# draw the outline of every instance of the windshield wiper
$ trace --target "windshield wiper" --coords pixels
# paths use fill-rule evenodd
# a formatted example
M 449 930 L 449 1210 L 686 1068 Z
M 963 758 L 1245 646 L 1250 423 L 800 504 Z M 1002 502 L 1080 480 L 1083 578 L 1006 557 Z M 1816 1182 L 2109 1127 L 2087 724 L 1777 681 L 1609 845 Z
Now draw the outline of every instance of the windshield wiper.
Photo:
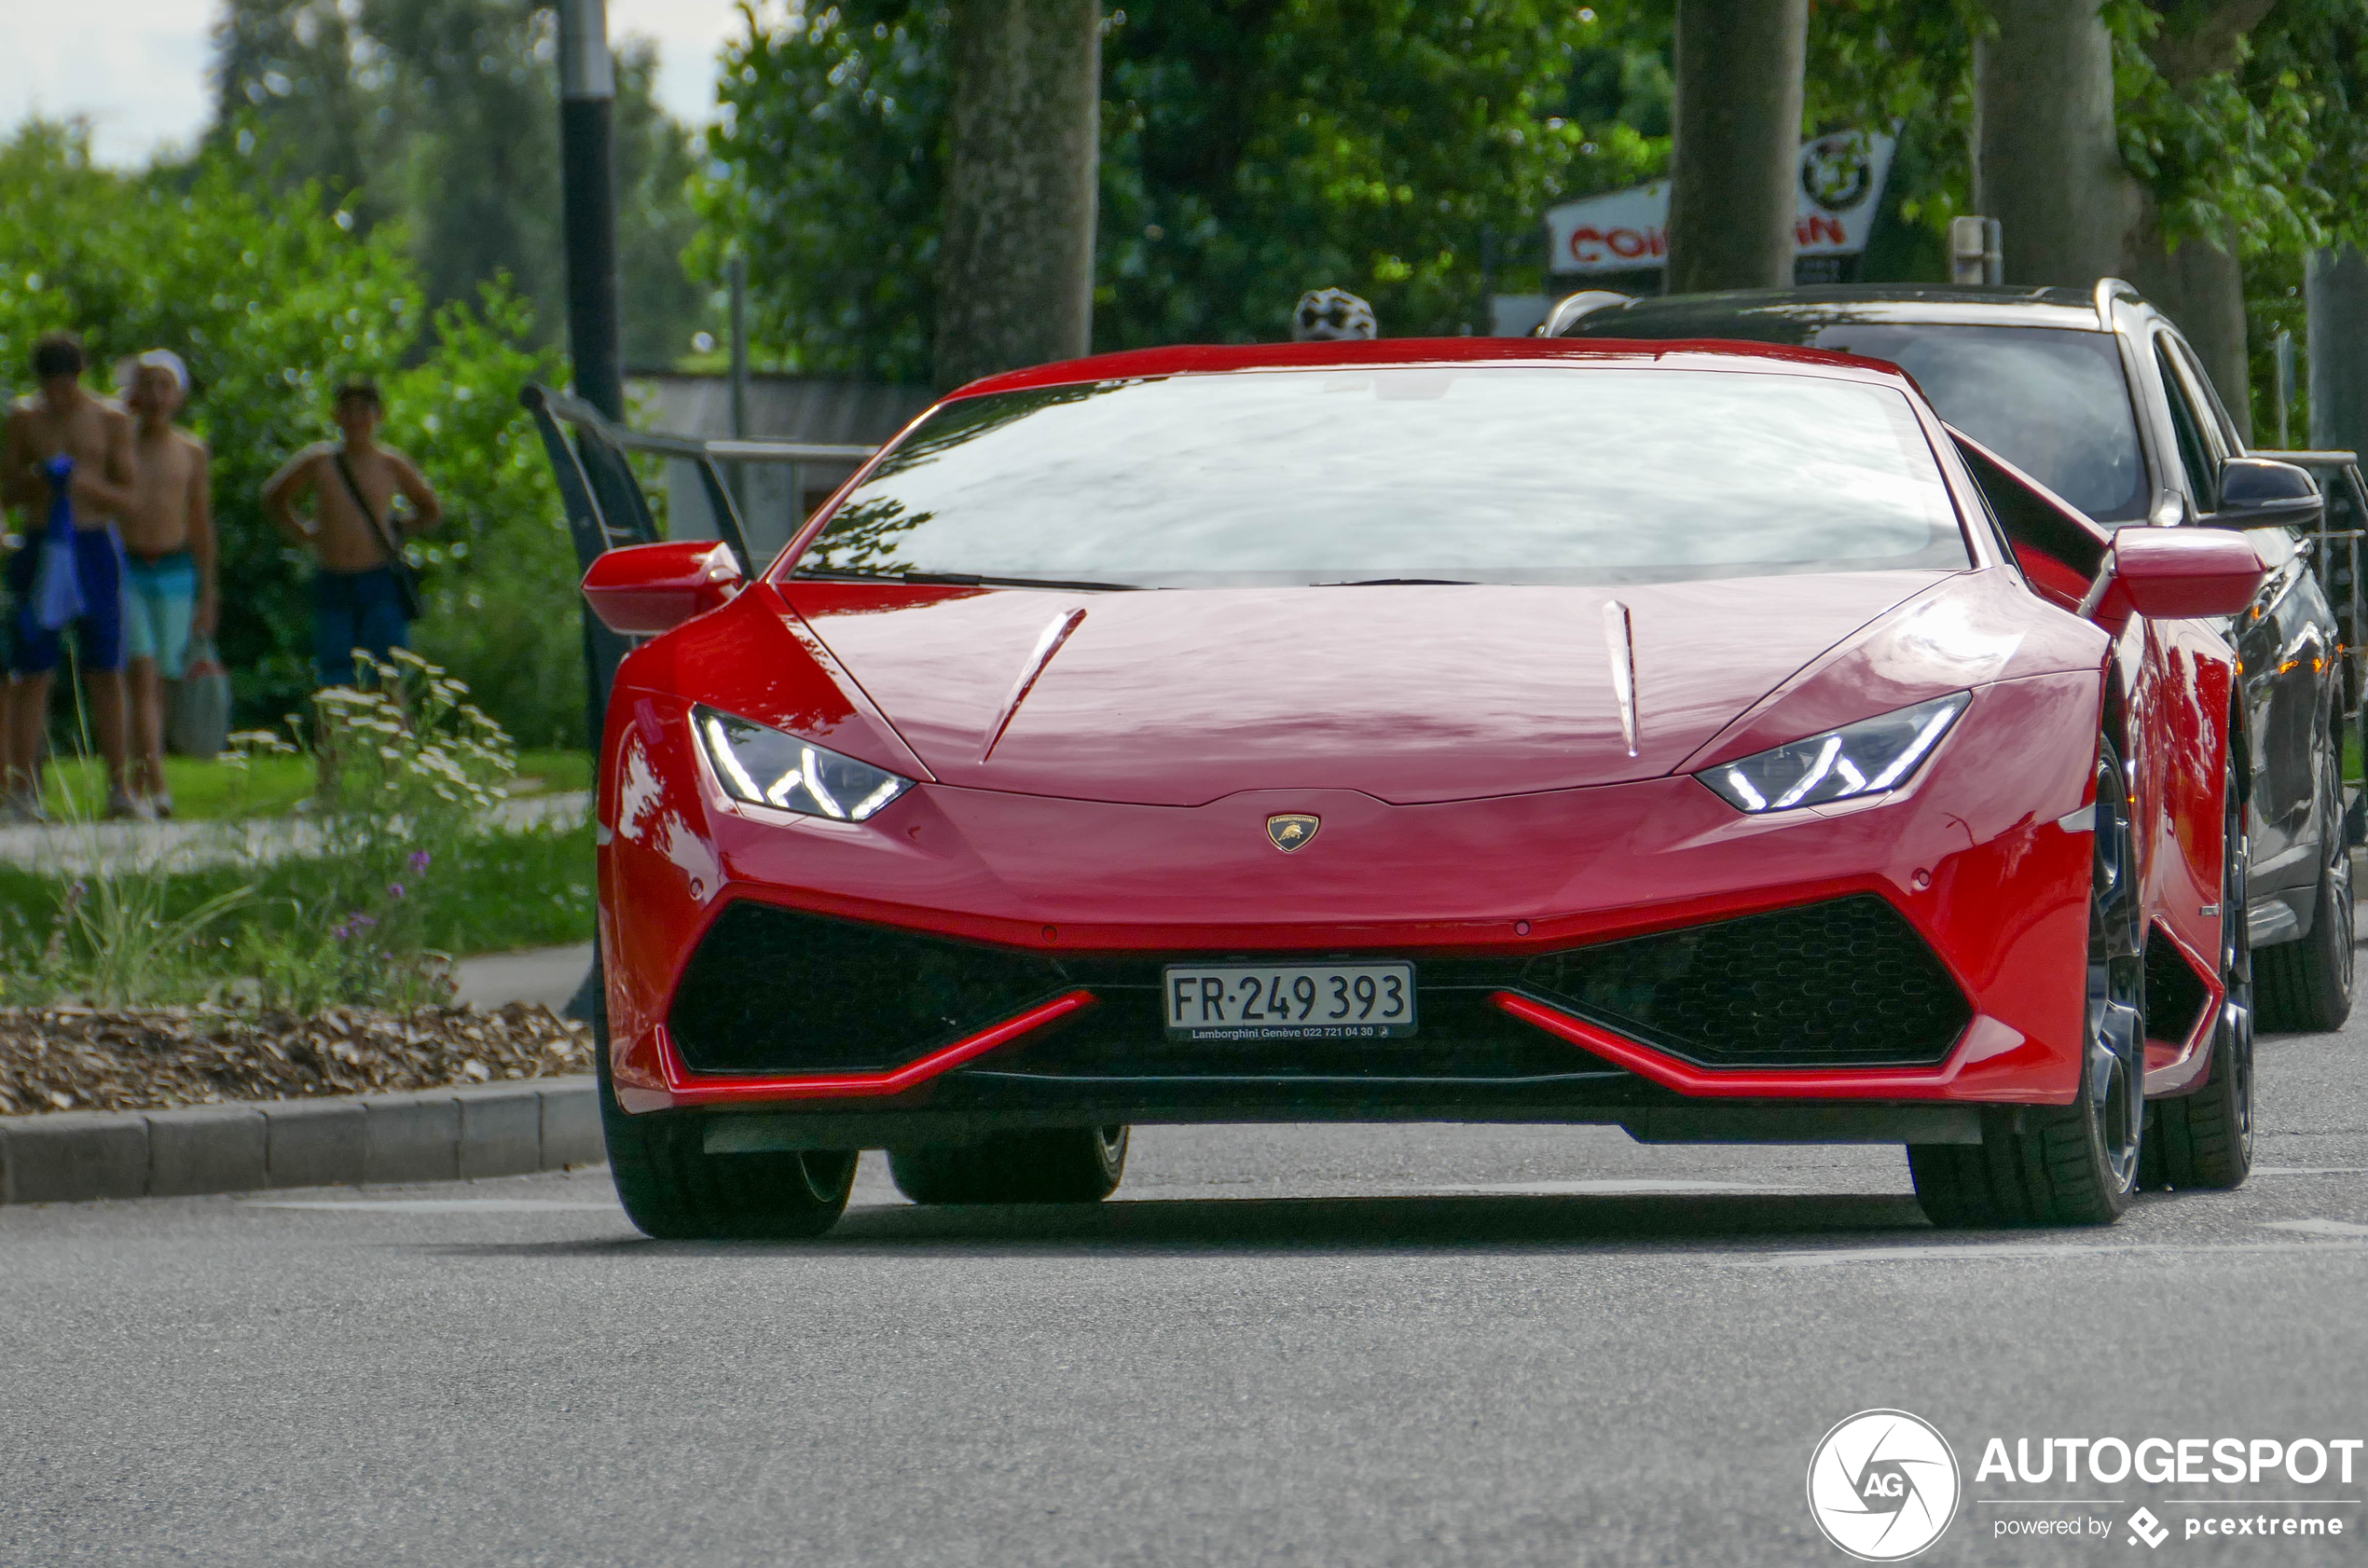
M 1405 577 L 1390 577 L 1361 580 L 1347 580 L 1312 585 L 1317 587 L 1383 585 L 1477 585 L 1466 580 L 1439 579 Z
M 913 584 L 1038 587 L 1088 591 L 1136 591 L 1136 585 L 1079 580 L 1065 580 L 960 572 L 908 571 L 902 574 L 901 581 Z

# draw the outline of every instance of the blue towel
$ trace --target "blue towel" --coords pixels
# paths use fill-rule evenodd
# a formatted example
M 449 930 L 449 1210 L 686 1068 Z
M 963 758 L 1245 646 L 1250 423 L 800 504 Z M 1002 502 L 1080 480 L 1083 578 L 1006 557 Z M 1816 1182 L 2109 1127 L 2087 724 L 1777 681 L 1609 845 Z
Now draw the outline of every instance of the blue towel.
M 52 499 L 48 523 L 41 540 L 34 602 L 37 625 L 52 632 L 67 626 L 84 613 L 87 606 L 74 549 L 75 524 L 71 490 L 74 460 L 66 455 L 50 459 L 44 466 L 51 486 Z

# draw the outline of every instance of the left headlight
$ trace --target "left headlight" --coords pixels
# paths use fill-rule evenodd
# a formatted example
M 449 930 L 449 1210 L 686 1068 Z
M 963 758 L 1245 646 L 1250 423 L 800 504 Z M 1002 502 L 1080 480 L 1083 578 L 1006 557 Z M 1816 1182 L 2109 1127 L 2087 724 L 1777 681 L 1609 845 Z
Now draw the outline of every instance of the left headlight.
M 1838 801 L 1889 791 L 1908 778 L 1970 702 L 1970 693 L 1961 692 L 1818 735 L 1703 771 L 1695 776 L 1739 810 L 1755 814 Z
M 861 822 L 886 806 L 913 785 L 910 779 L 762 724 L 709 708 L 694 708 L 694 726 L 711 763 L 728 793 L 742 801 L 826 818 Z

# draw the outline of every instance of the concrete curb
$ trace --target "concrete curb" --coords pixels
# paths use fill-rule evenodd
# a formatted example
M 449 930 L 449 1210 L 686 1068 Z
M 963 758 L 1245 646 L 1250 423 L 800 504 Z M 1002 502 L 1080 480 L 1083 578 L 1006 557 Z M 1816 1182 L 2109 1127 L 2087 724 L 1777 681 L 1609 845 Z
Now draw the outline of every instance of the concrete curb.
M 599 1162 L 606 1159 L 594 1078 L 572 1076 L 368 1096 L 213 1105 L 146 1112 L 82 1112 L 0 1117 L 0 1204 L 218 1193 L 283 1188 L 430 1181 L 524 1174 Z

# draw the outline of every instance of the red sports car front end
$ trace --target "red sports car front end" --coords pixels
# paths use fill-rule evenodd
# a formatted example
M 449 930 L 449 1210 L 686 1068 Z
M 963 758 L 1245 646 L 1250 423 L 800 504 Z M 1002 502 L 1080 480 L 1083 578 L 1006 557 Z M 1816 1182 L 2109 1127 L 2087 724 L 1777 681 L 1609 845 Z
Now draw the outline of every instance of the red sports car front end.
M 618 1178 L 689 1190 L 737 1173 L 798 1188 L 823 1207 L 850 1150 L 897 1150 L 899 1180 L 923 1201 L 1093 1195 L 1127 1123 L 1336 1119 L 1613 1121 L 1643 1139 L 1860 1140 L 1967 1148 L 2016 1132 L 2026 1107 L 2081 1107 L 2209 1052 L 2218 1012 L 2217 842 L 2190 857 L 2131 832 L 2123 779 L 2217 810 L 2218 760 L 2115 735 L 2150 653 L 2037 596 L 1993 529 L 1942 431 L 1894 374 L 1830 356 L 1514 355 L 1432 347 L 1172 364 L 1094 363 L 988 383 L 928 418 L 816 522 L 769 575 L 632 653 L 611 696 L 599 809 L 611 1131 L 667 1129 Z M 1489 376 L 1570 377 L 1582 364 L 1617 397 L 1690 399 L 1723 371 L 1746 428 L 1803 381 L 1825 388 L 1807 417 L 1853 458 L 1824 475 L 1846 499 L 1824 505 L 1744 498 L 1795 536 L 1741 549 L 1654 542 L 1682 516 L 1645 516 L 1566 563 L 1505 507 L 1511 544 L 1441 544 L 1435 516 L 1380 539 L 1361 514 L 1314 542 L 1269 547 L 1249 532 L 1136 549 L 1109 509 L 1167 502 L 1115 493 L 1046 545 L 1025 493 L 1094 441 L 1128 388 L 1197 382 L 1158 420 L 1182 451 L 1239 436 L 1232 402 L 1267 398 L 1259 424 L 1309 418 L 1306 391 L 1376 407 L 1383 444 Z M 2141 1059 L 2134 945 L 2099 956 L 2100 819 L 2128 839 L 2136 874 L 2113 898 L 2195 971 L 2200 1004 Z M 2183 681 L 2147 698 L 2159 733 L 2224 736 L 2225 669 L 2193 638 Z M 970 505 L 1028 560 L 922 557 Z M 718 1229 L 681 1205 L 636 1210 L 668 1233 Z M 1856 507 L 1866 532 L 1828 536 L 1818 518 Z M 1629 449 L 1568 459 L 1589 473 L 1641 460 Z M 1221 480 L 1210 506 L 1250 504 Z

